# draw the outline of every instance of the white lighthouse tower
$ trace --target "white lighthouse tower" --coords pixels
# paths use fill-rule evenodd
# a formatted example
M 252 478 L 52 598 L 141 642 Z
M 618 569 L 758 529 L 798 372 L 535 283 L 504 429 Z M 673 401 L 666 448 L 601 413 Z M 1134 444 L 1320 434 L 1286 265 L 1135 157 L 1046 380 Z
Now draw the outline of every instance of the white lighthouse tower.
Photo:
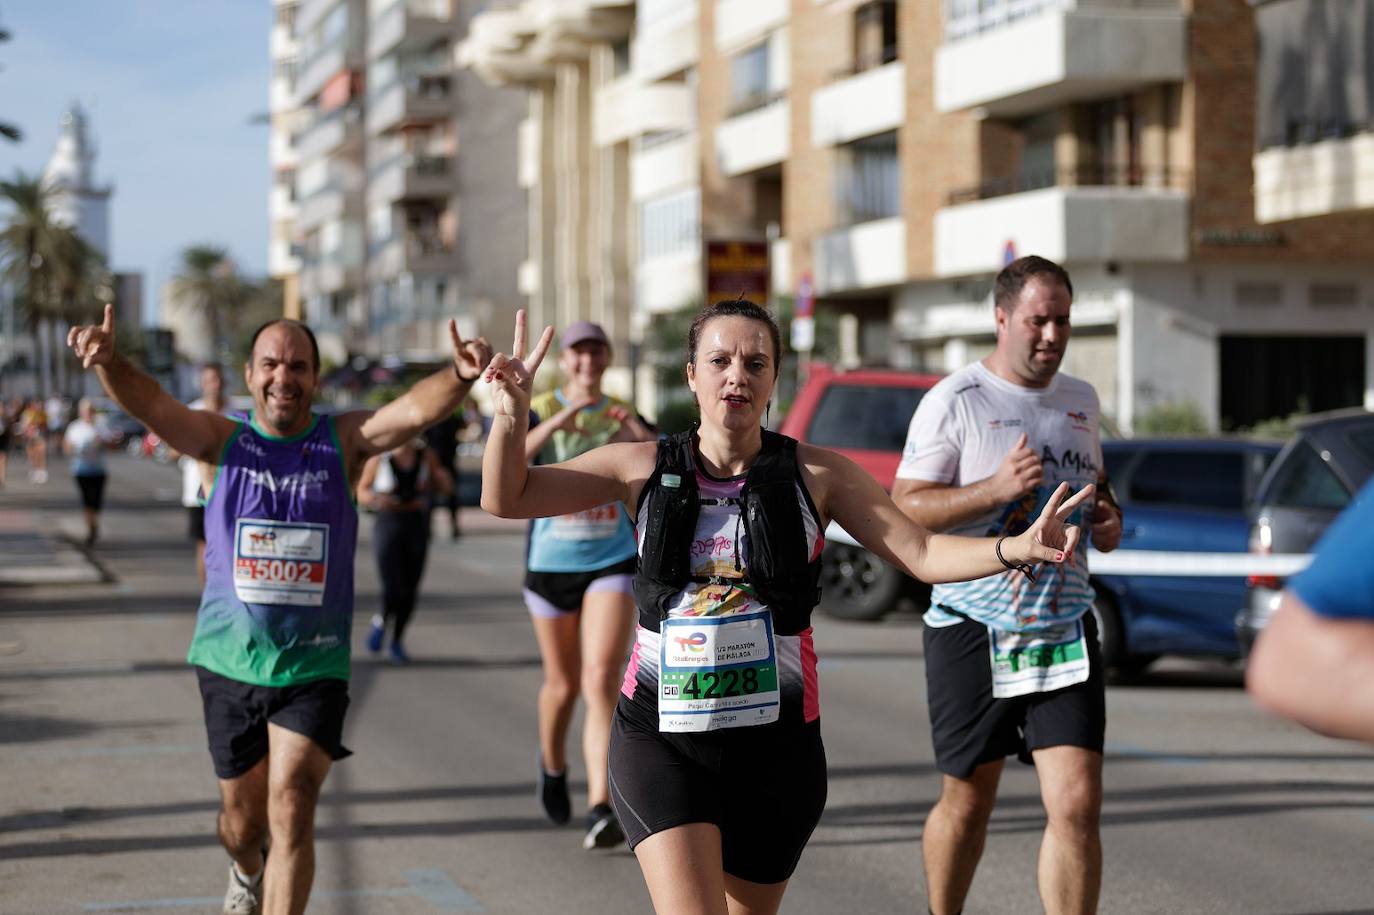
M 87 130 L 87 116 L 78 103 L 74 103 L 62 117 L 62 130 L 53 153 L 43 173 L 43 178 L 50 191 L 49 215 L 54 222 L 71 228 L 109 262 L 109 203 L 112 187 L 96 185 L 94 163 L 96 150 Z

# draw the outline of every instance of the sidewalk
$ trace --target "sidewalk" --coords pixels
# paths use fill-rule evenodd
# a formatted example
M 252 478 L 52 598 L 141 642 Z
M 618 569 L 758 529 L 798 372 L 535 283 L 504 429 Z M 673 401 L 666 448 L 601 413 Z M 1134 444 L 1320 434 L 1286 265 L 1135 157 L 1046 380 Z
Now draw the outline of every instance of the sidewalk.
M 43 507 L 64 496 L 71 485 L 64 465 L 54 461 L 47 484 L 29 483 L 27 465 L 11 456 L 5 487 L 0 490 L 0 587 L 97 583 L 108 580 L 105 572 L 72 540 L 69 532 L 63 530 L 57 514 Z M 73 512 L 77 510 L 75 494 L 71 493 Z

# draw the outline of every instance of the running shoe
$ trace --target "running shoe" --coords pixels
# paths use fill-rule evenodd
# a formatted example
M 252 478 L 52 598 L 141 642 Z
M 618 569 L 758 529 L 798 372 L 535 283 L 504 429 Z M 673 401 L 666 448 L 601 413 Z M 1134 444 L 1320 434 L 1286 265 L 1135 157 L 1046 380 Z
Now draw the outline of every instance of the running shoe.
M 538 757 L 538 769 L 539 775 L 536 795 L 548 819 L 558 825 L 564 825 L 570 820 L 571 807 L 567 784 L 567 773 L 566 768 L 562 773 L 552 774 L 547 772 L 542 763 L 542 757 Z
M 230 863 L 229 883 L 222 909 L 223 915 L 260 915 L 261 909 L 260 893 L 262 885 L 260 881 L 255 885 L 250 886 L 242 882 L 234 865 Z
M 411 659 L 401 643 L 393 639 L 390 648 L 391 657 L 394 663 L 401 664 L 408 664 Z
M 380 616 L 374 616 L 372 620 L 372 627 L 367 638 L 366 643 L 368 650 L 375 654 L 380 652 L 382 648 L 385 633 L 384 622 Z
M 612 809 L 609 804 L 602 803 L 594 806 L 588 813 L 588 829 L 583 841 L 583 849 L 608 848 L 617 846 L 625 842 L 625 836 Z

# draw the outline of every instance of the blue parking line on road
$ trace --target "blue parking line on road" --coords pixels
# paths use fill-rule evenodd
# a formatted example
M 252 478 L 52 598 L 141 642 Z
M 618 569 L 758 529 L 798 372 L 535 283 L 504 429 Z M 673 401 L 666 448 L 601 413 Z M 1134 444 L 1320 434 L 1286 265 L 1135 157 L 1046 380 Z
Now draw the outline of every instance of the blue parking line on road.
M 55 759 L 83 759 L 90 758 L 171 755 L 206 752 L 206 748 L 203 744 L 145 744 L 114 746 L 59 748 L 31 748 L 12 751 L 16 755 L 32 758 Z
M 314 892 L 311 897 L 320 899 L 381 898 L 417 897 L 429 903 L 440 911 L 453 912 L 485 912 L 485 908 L 444 872 L 438 869 L 413 869 L 402 872 L 409 886 L 405 888 L 377 888 Z M 223 896 L 179 897 L 143 900 L 87 903 L 82 907 L 85 912 L 105 912 L 162 910 L 186 908 L 201 909 L 222 904 Z
M 485 908 L 444 872 L 438 869 L 411 869 L 404 872 L 404 876 L 418 895 L 444 911 L 464 911 L 483 912 Z

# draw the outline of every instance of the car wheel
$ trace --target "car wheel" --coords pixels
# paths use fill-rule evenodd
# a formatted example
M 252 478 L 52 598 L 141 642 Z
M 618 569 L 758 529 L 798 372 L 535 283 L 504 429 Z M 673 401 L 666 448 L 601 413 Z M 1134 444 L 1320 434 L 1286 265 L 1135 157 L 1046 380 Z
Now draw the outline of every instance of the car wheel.
M 1133 676 L 1143 673 L 1159 656 L 1154 654 L 1136 654 L 1128 653 L 1123 623 L 1118 606 L 1113 598 L 1101 588 L 1095 586 L 1091 612 L 1097 625 L 1099 643 L 1105 668 L 1124 676 Z
M 860 547 L 832 542 L 826 546 L 822 556 L 821 587 L 822 594 L 821 607 L 829 616 L 846 620 L 877 620 L 891 610 L 899 596 L 904 576 L 872 553 Z
M 1122 661 L 1125 653 L 1125 644 L 1123 628 L 1119 611 L 1114 600 L 1101 589 L 1095 587 L 1091 611 L 1097 626 L 1099 645 L 1105 667 L 1109 669 L 1116 669 Z

